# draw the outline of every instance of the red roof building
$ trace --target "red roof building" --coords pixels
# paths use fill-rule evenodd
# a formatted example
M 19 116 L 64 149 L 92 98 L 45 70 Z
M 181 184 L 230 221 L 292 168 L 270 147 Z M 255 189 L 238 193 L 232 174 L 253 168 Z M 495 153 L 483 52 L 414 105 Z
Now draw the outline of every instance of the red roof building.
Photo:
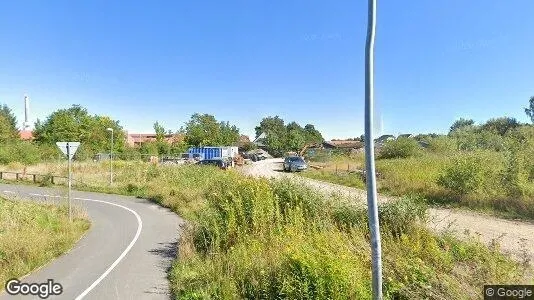
M 26 140 L 30 141 L 34 139 L 33 132 L 28 130 L 22 130 L 20 131 L 19 132 L 19 136 L 21 140 Z
M 127 134 L 127 144 L 130 146 L 139 146 L 145 142 L 149 142 L 156 141 L 156 134 L 154 133 L 145 134 L 137 133 L 133 133 L 131 134 Z M 164 141 L 168 143 L 169 144 L 180 142 L 184 139 L 183 135 L 177 134 L 166 134 L 164 137 Z

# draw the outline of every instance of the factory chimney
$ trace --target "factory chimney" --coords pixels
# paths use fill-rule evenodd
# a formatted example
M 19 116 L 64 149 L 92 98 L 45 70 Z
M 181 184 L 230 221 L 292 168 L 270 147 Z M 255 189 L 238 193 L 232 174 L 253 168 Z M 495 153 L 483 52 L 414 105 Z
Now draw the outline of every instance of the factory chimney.
M 25 120 L 24 118 L 24 121 L 23 126 L 23 130 L 27 130 L 30 128 L 29 115 L 29 98 L 26 94 L 24 97 L 25 108 L 24 113 Z

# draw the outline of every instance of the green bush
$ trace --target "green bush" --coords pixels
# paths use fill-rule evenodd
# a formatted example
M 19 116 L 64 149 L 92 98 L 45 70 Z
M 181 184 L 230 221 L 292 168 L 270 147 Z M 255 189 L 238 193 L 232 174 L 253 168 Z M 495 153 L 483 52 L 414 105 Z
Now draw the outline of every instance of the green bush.
M 398 237 L 406 233 L 424 223 L 427 219 L 427 208 L 425 204 L 425 200 L 421 198 L 411 197 L 405 197 L 392 202 L 379 205 L 379 218 L 381 230 L 388 233 L 393 236 Z M 368 223 L 368 216 L 366 207 L 350 205 L 335 205 L 332 211 L 331 217 L 333 221 L 339 229 L 347 231 L 353 228 L 357 228 L 366 227 Z
M 482 160 L 476 155 L 468 155 L 453 159 L 452 163 L 450 164 L 438 178 L 437 182 L 438 184 L 459 194 L 465 194 L 476 191 L 478 189 L 482 186 L 484 179 L 484 170 L 481 164 Z
M 451 152 L 457 149 L 457 141 L 453 138 L 445 136 L 441 136 L 437 137 L 428 139 L 428 150 L 438 153 L 446 153 Z
M 492 150 L 497 151 L 501 151 L 505 150 L 505 144 L 503 136 L 500 135 L 492 131 L 481 130 L 480 128 L 476 127 L 465 127 L 457 130 L 451 133 L 451 137 L 455 138 L 457 142 L 457 146 L 459 150 L 466 151 L 473 151 L 479 149 Z
M 8 164 L 14 162 L 22 163 L 24 165 L 29 165 L 34 164 L 40 161 L 40 155 L 39 150 L 36 145 L 30 142 L 24 141 L 15 141 L 0 146 L 0 164 Z
M 56 145 L 46 144 L 36 144 L 37 147 L 40 154 L 40 160 L 43 161 L 55 161 L 62 157 L 63 155 Z
M 506 164 L 502 174 L 502 183 L 506 190 L 509 196 L 518 197 L 529 196 L 531 192 L 529 185 L 529 179 L 531 171 L 526 164 L 529 159 L 524 152 L 516 148 L 507 152 L 506 159 Z
M 397 158 L 406 158 L 416 156 L 420 154 L 421 148 L 419 144 L 415 139 L 407 138 L 398 138 L 398 139 L 391 141 L 386 142 L 385 144 L 379 152 L 378 158 L 382 159 Z
M 48 187 L 52 185 L 52 181 L 53 175 L 54 174 L 48 173 L 47 174 L 43 176 L 39 183 L 39 186 L 42 187 Z

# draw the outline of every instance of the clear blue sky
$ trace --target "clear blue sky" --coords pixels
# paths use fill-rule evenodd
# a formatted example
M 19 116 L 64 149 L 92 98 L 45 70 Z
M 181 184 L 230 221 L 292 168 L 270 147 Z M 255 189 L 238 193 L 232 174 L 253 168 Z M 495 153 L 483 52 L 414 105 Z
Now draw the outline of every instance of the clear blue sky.
M 235 1 L 21 1 L 7 0 L 0 3 L 0 103 L 8 103 L 22 122 L 24 91 L 31 96 L 31 119 L 44 118 L 54 110 L 76 104 L 86 106 L 91 113 L 108 115 L 118 120 L 129 132 L 151 132 L 154 121 L 158 120 L 168 129 L 177 130 L 194 112 L 209 113 L 239 126 L 243 133 L 251 135 L 262 116 L 275 115 L 304 124 L 313 123 L 328 139 L 359 136 L 363 132 L 364 52 L 367 1 L 286 0 L 282 1 L 249 0 Z M 447 0 L 379 1 L 376 49 L 376 91 L 377 111 L 384 121 L 383 133 L 445 132 L 455 118 L 469 117 L 480 123 L 488 118 L 507 115 L 527 122 L 523 109 L 534 92 L 534 0 Z

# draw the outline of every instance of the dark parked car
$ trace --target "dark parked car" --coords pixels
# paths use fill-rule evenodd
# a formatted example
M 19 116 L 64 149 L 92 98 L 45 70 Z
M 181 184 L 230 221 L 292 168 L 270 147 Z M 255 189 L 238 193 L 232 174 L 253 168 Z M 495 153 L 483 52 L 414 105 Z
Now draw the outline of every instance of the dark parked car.
M 289 156 L 291 157 L 286 157 L 284 161 L 283 166 L 284 171 L 288 171 L 293 172 L 306 170 L 307 169 L 307 165 L 303 158 L 302 157 L 294 156 Z
M 222 169 L 226 169 L 227 168 L 227 164 L 223 159 L 219 158 L 215 158 L 213 159 L 208 159 L 202 160 L 197 163 L 200 165 L 209 165 L 216 166 Z

